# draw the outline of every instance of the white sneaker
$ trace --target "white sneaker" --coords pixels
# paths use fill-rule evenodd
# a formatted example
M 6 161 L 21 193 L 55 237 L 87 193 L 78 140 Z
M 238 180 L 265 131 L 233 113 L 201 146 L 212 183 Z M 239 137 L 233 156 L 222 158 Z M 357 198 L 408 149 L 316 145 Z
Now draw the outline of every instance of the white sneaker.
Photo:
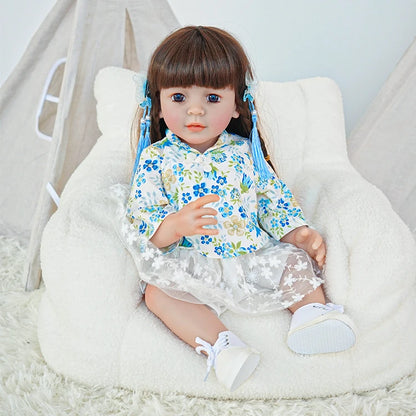
M 200 346 L 195 349 L 200 355 L 203 350 L 207 353 L 207 373 L 204 381 L 206 380 L 212 367 L 214 367 L 218 381 L 231 391 L 235 390 L 245 382 L 249 378 L 256 368 L 260 360 L 260 356 L 258 352 L 245 344 L 234 334 L 230 331 L 225 331 L 220 333 L 216 342 L 213 346 L 198 337 L 195 340 Z
M 344 314 L 342 305 L 312 303 L 299 308 L 293 315 L 291 324 L 288 335 L 287 342 L 290 349 L 296 353 L 301 354 L 317 354 L 339 352 L 349 349 L 355 344 L 356 338 L 354 330 L 354 325 L 350 318 Z

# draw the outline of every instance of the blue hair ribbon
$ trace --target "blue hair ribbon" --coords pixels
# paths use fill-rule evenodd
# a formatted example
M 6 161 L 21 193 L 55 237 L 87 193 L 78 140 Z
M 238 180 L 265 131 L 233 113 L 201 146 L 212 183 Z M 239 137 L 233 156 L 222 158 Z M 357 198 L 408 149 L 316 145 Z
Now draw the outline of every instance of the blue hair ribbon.
M 151 116 L 150 116 L 152 104 L 149 94 L 148 87 L 148 83 L 145 79 L 143 86 L 144 98 L 142 102 L 140 103 L 140 107 L 143 108 L 143 113 L 140 124 L 140 136 L 138 142 L 137 151 L 133 171 L 131 179 L 131 186 L 133 183 L 134 177 L 136 173 L 142 151 L 151 144 L 150 138 L 150 134 Z
M 249 84 L 244 92 L 243 101 L 248 101 L 248 103 L 252 119 L 252 129 L 250 135 L 251 148 L 253 157 L 254 166 L 258 173 L 261 179 L 266 180 L 272 176 L 270 171 L 268 167 L 262 150 L 261 143 L 257 127 L 257 113 L 254 104 L 254 99 L 251 86 Z

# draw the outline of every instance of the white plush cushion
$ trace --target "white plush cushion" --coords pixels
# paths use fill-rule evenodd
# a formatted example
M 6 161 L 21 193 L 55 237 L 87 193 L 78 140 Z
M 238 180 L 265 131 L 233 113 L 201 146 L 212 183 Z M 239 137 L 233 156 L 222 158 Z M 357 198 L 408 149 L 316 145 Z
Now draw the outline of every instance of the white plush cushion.
M 48 223 L 43 236 L 41 258 L 46 291 L 42 300 L 39 321 L 39 340 L 45 359 L 56 371 L 86 383 L 112 385 L 163 392 L 175 392 L 206 397 L 260 398 L 304 398 L 368 390 L 391 384 L 412 371 L 416 361 L 416 334 L 414 320 L 416 313 L 415 279 L 416 275 L 416 247 L 411 235 L 380 191 L 365 181 L 351 166 L 347 157 L 341 94 L 335 83 L 323 77 L 285 83 L 263 83 L 258 94 L 258 105 L 273 160 L 281 176 L 293 190 L 311 223 L 325 236 L 328 245 L 326 292 L 331 301 L 343 304 L 359 329 L 356 347 L 344 353 L 307 357 L 293 354 L 287 347 L 285 341 L 291 314 L 286 311 L 260 317 L 245 317 L 228 312 L 223 315 L 225 323 L 245 341 L 261 352 L 261 364 L 250 380 L 232 395 L 223 389 L 212 374 L 205 384 L 202 380 L 206 366 L 205 360 L 172 334 L 140 301 L 137 271 L 131 258 L 118 239 L 112 224 L 114 206 L 108 196 L 110 186 L 117 183 L 129 183 L 131 163 L 129 135 L 131 122 L 136 106 L 133 73 L 122 68 L 105 68 L 98 74 L 95 87 L 99 126 L 103 134 L 89 155 L 72 176 L 63 193 L 60 207 Z

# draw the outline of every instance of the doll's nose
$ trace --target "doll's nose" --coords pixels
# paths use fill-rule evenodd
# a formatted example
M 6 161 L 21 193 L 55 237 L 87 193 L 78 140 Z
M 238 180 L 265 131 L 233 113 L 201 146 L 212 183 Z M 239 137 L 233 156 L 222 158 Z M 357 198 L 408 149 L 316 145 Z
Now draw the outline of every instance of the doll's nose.
M 197 103 L 192 103 L 189 107 L 187 112 L 189 116 L 190 115 L 202 115 L 204 114 L 204 110 L 203 106 Z

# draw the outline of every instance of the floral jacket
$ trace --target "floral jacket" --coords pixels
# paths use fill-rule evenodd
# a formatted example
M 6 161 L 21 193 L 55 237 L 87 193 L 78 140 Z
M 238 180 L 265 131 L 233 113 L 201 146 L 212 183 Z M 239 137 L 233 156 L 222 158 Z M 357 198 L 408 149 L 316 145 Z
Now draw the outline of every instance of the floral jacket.
M 272 238 L 278 240 L 293 229 L 306 224 L 302 213 L 288 187 L 273 172 L 272 179 L 262 180 L 254 169 L 251 152 L 248 140 L 239 136 L 223 132 L 214 145 L 202 154 L 168 131 L 167 136 L 162 140 L 144 149 L 134 178 L 127 206 L 127 214 L 139 233 L 150 239 L 166 216 L 179 210 L 191 201 L 208 194 L 219 194 L 221 201 L 207 205 L 218 211 L 217 217 L 218 223 L 214 227 L 220 230 L 216 236 L 200 235 L 188 236 L 179 243 L 183 246 L 192 247 L 205 256 L 217 258 L 228 258 L 255 251 L 261 247 Z

